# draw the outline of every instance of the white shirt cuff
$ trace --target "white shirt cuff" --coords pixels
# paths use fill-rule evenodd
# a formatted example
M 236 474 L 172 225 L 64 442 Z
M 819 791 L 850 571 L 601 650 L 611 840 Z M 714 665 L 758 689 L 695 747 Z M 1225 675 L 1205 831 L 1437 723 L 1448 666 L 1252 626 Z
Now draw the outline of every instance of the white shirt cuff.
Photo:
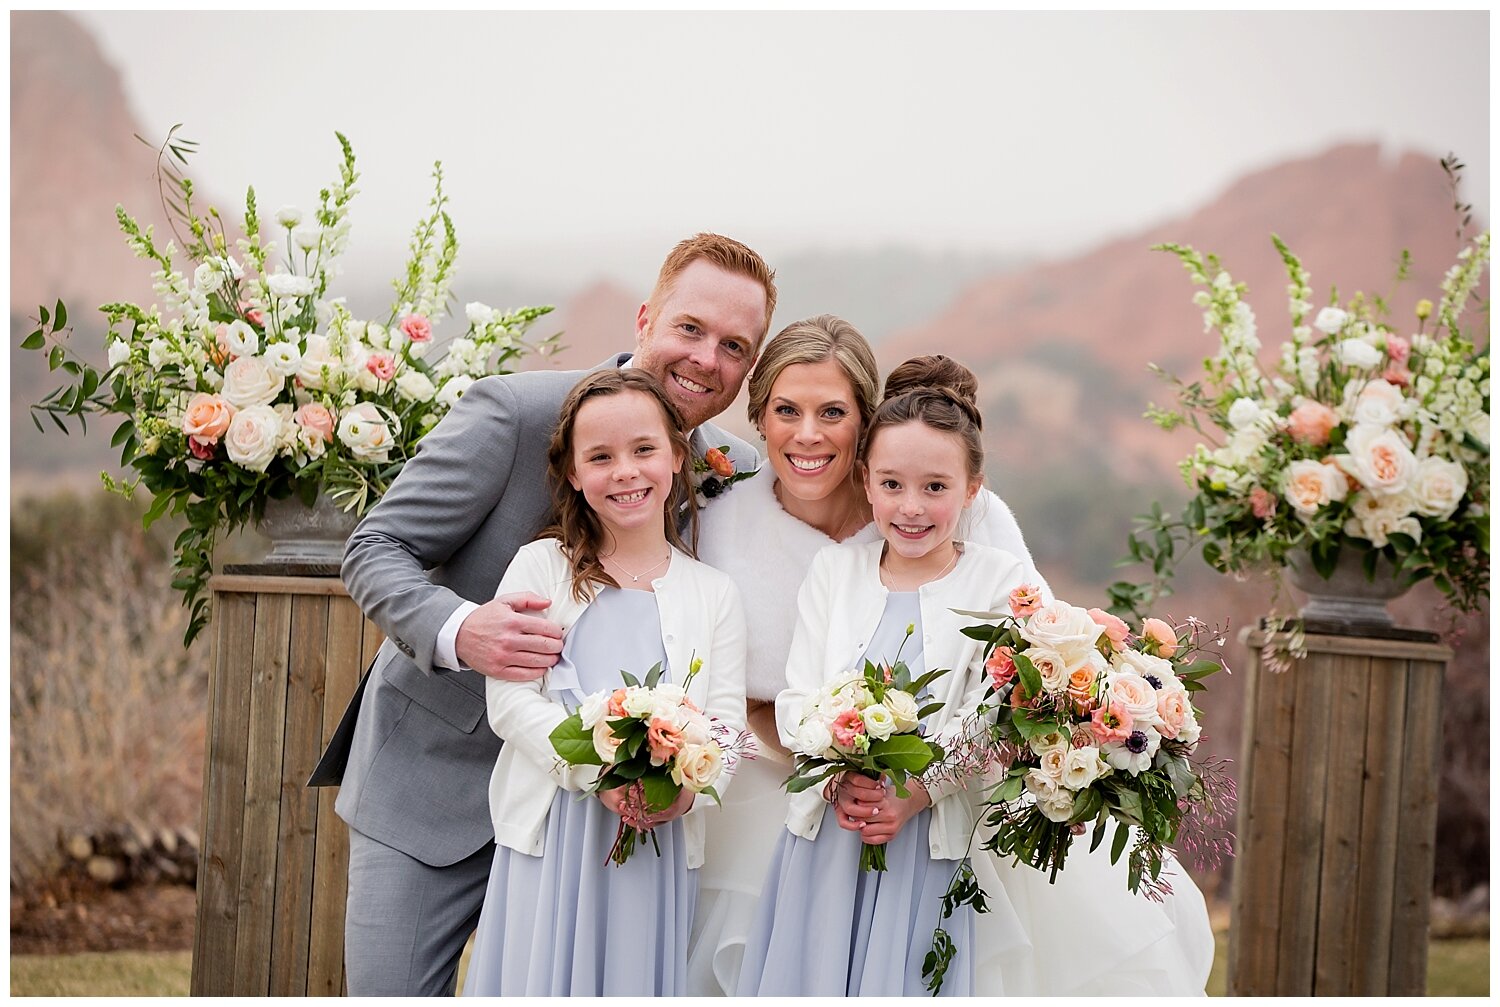
M 460 627 L 467 617 L 481 606 L 469 601 L 463 601 L 444 624 L 437 639 L 433 662 L 435 666 L 451 670 L 467 670 L 461 664 L 456 653 L 456 640 Z

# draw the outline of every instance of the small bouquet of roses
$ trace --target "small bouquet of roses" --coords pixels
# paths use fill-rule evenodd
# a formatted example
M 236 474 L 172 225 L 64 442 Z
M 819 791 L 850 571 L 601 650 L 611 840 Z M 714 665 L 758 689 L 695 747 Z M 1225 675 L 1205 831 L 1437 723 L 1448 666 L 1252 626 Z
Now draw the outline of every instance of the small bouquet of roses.
M 625 863 L 641 838 L 649 835 L 659 857 L 660 850 L 652 831 L 632 824 L 672 806 L 684 788 L 719 799 L 714 787 L 729 761 L 736 757 L 740 740 L 720 745 L 728 732 L 724 724 L 700 711 L 686 693 L 687 685 L 702 668 L 702 659 L 694 658 L 684 684 L 661 683 L 662 664 L 655 664 L 642 682 L 623 670 L 624 688 L 593 693 L 549 735 L 556 752 L 569 766 L 603 766 L 591 792 L 627 788 L 626 808 L 609 858 L 617 865 Z
M 1006 776 L 988 797 L 984 825 L 996 829 L 984 847 L 1055 875 L 1063 867 L 1072 841 L 1093 823 L 1092 850 L 1101 844 L 1110 818 L 1117 822 L 1110 860 L 1117 863 L 1130 839 L 1130 825 L 1140 830 L 1129 856 L 1129 890 L 1156 892 L 1164 856 L 1187 819 L 1200 815 L 1211 825 L 1225 821 L 1233 799 L 1216 767 L 1193 761 L 1201 730 L 1190 695 L 1205 688 L 1200 680 L 1222 667 L 1215 659 L 1195 659 L 1197 636 L 1208 628 L 1190 619 L 1186 643 L 1161 619 L 1146 619 L 1138 636 L 1121 619 L 1097 609 L 1085 610 L 1060 601 L 1043 604 L 1034 589 L 1021 588 L 1011 596 L 1011 614 L 994 625 L 964 631 L 986 641 L 990 694 L 999 700 L 994 738 L 1012 758 Z
M 795 769 L 784 785 L 789 794 L 801 792 L 843 772 L 857 772 L 873 778 L 890 777 L 899 796 L 909 796 L 904 782 L 943 757 L 943 749 L 918 734 L 920 722 L 943 704 L 932 703 L 919 707 L 917 696 L 947 669 L 930 671 L 913 680 L 906 664 L 899 660 L 899 648 L 896 661 L 887 667 L 866 660 L 862 671 L 854 671 L 824 686 L 807 699 L 794 743 L 790 746 L 795 759 Z M 863 845 L 860 862 L 861 870 L 887 870 L 884 845 Z M 907 627 L 907 640 L 915 629 Z

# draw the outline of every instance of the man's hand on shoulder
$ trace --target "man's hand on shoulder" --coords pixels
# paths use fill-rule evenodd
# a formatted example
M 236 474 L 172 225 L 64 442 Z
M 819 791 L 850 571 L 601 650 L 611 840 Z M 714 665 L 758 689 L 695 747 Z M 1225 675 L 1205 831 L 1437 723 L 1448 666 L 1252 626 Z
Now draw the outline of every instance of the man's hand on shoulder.
M 530 681 L 540 677 L 555 664 L 562 649 L 562 630 L 558 625 L 539 615 L 529 614 L 544 610 L 551 605 L 549 600 L 533 593 L 518 593 L 499 597 L 479 607 L 465 618 L 458 631 L 455 650 L 462 664 L 488 677 L 510 681 Z

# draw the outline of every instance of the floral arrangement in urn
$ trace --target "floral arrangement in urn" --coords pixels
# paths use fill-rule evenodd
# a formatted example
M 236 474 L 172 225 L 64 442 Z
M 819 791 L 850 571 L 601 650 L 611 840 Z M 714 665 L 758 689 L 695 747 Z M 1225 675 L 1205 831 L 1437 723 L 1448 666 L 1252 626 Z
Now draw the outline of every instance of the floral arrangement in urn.
M 73 353 L 61 337 L 67 332 L 67 308 L 41 309 L 38 327 L 23 340 L 23 348 L 48 352 L 50 368 L 67 373 L 70 382 L 33 407 L 34 423 L 43 412 L 66 433 L 65 418 L 76 417 L 86 431 L 86 414 L 111 414 L 124 419 L 112 437 L 133 477 L 124 483 L 103 475 L 107 487 L 128 497 L 141 485 L 152 495 L 146 525 L 169 513 L 185 515 L 188 527 L 177 540 L 173 573 L 190 609 L 189 643 L 207 622 L 206 582 L 217 535 L 261 519 L 268 501 L 296 497 L 309 507 L 324 493 L 340 508 L 359 516 L 377 501 L 429 431 L 482 375 L 506 373 L 527 349 L 551 350 L 551 339 L 532 346 L 524 341 L 527 328 L 551 307 L 502 312 L 476 302 L 466 305 L 467 329 L 437 354 L 434 328 L 445 318 L 458 245 L 443 193 L 441 163 L 435 165 L 430 211 L 416 226 L 390 312 L 379 320 L 358 319 L 330 289 L 350 234 L 349 209 L 358 181 L 353 150 L 343 134 L 336 134 L 343 153 L 337 183 L 321 191 L 315 212 L 285 206 L 263 221 L 253 187 L 247 191 L 241 237 L 232 241 L 218 210 L 196 211 L 193 183 L 167 160 L 163 204 L 188 233 L 162 244 L 120 206 L 116 216 L 132 250 L 152 265 L 158 304 L 111 303 L 100 307 L 108 322 L 107 367 L 101 372 Z M 170 136 L 162 151 L 182 165 L 193 144 Z
M 1178 391 L 1176 409 L 1151 408 L 1147 416 L 1167 431 L 1186 423 L 1203 438 L 1179 466 L 1194 494 L 1179 518 L 1156 509 L 1130 539 L 1130 559 L 1151 564 L 1157 581 L 1149 586 L 1120 581 L 1109 589 L 1116 611 L 1136 612 L 1161 594 L 1174 560 L 1200 542 L 1206 563 L 1223 573 L 1308 565 L 1326 580 L 1347 552 L 1359 558 L 1366 579 L 1374 580 L 1378 571 L 1406 586 L 1429 578 L 1456 610 L 1473 612 L 1488 594 L 1489 450 L 1490 388 L 1486 306 L 1482 349 L 1460 324 L 1491 257 L 1487 231 L 1465 246 L 1442 282 L 1439 300 L 1419 300 L 1410 324 L 1394 322 L 1383 299 L 1359 294 L 1340 302 L 1336 290 L 1323 305 L 1314 304 L 1309 271 L 1279 237 L 1271 236 L 1289 275 L 1289 337 L 1281 344 L 1274 371 L 1261 366 L 1257 320 L 1245 293 L 1215 257 L 1175 243 L 1155 247 L 1178 257 L 1200 289 L 1194 300 L 1204 311 L 1205 330 L 1219 333 L 1219 351 L 1205 361 L 1205 377 L 1189 383 L 1160 371 Z M 1410 257 L 1403 254 L 1397 280 L 1405 279 Z

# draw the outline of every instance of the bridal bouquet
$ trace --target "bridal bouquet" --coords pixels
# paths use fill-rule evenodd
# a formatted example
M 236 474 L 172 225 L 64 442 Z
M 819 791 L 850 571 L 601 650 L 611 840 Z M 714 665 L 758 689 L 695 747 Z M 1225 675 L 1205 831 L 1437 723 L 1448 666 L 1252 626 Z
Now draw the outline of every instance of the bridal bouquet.
M 32 408 L 34 422 L 44 412 L 66 433 L 63 419 L 103 413 L 123 419 L 112 440 L 134 477 L 121 485 L 105 475 L 106 486 L 127 496 L 142 484 L 153 498 L 146 524 L 169 512 L 185 514 L 189 528 L 177 541 L 174 573 L 192 613 L 188 641 L 206 624 L 207 599 L 202 596 L 217 535 L 261 518 L 267 499 L 296 496 L 309 505 L 324 491 L 340 506 L 359 515 L 375 503 L 415 451 L 420 440 L 482 375 L 506 373 L 529 347 L 522 337 L 546 307 L 503 312 L 477 302 L 466 305 L 463 333 L 439 353 L 435 330 L 446 314 L 457 247 L 438 164 L 429 213 L 417 224 L 389 312 L 377 318 L 359 318 L 330 289 L 350 235 L 349 210 L 359 178 L 349 141 L 336 133 L 343 154 L 337 182 L 322 191 L 311 214 L 289 206 L 263 220 L 253 187 L 247 193 L 240 238 L 232 238 L 217 210 L 198 213 L 192 182 L 167 160 L 162 200 L 185 233 L 164 245 L 120 206 L 116 215 L 129 245 L 153 270 L 158 304 L 110 303 L 100 309 L 108 320 L 107 366 L 102 372 L 75 355 L 59 338 L 68 325 L 65 305 L 40 310 L 40 326 L 23 340 L 22 348 L 48 351 L 51 369 L 64 371 L 71 381 Z M 183 164 L 192 143 L 170 137 L 163 149 Z
M 660 856 L 654 833 L 631 823 L 671 807 L 684 789 L 719 800 L 714 785 L 738 750 L 737 744 L 720 745 L 728 730 L 720 722 L 700 711 L 686 695 L 686 686 L 702 667 L 701 658 L 693 660 L 687 680 L 681 685 L 660 682 L 662 664 L 653 665 L 642 681 L 623 671 L 624 688 L 590 694 L 576 711 L 551 732 L 550 738 L 559 757 L 570 766 L 603 766 L 592 792 L 627 787 L 628 818 L 623 815 L 609 858 L 618 865 L 627 862 L 639 840 L 649 835 Z
M 1464 310 L 1484 275 L 1490 254 L 1490 236 L 1484 232 L 1463 249 L 1443 281 L 1439 301 L 1418 300 L 1412 324 L 1393 322 L 1382 298 L 1361 295 L 1314 304 L 1310 275 L 1290 249 L 1273 235 L 1289 276 L 1289 337 L 1281 344 L 1273 370 L 1262 367 L 1257 323 L 1243 284 L 1234 282 L 1215 257 L 1181 245 L 1156 246 L 1178 257 L 1201 289 L 1194 299 L 1204 310 L 1205 328 L 1219 334 L 1219 350 L 1206 361 L 1206 378 L 1189 384 L 1163 373 L 1177 388 L 1177 409 L 1152 408 L 1148 415 L 1164 429 L 1189 424 L 1203 439 L 1179 467 L 1194 495 L 1179 520 L 1156 512 L 1130 540 L 1131 558 L 1152 564 L 1159 580 L 1168 572 L 1180 544 L 1202 543 L 1204 560 L 1222 573 L 1308 562 L 1324 579 L 1331 575 L 1344 549 L 1361 555 L 1365 576 L 1373 581 L 1379 564 L 1408 584 L 1430 578 L 1458 611 L 1474 611 L 1488 593 L 1490 371 L 1487 345 L 1480 350 L 1462 325 Z M 1122 583 L 1110 588 L 1117 607 L 1132 610 L 1163 592 Z
M 1064 867 L 1071 842 L 1093 823 L 1092 849 L 1102 843 L 1110 819 L 1118 823 L 1111 848 L 1111 862 L 1118 862 L 1135 826 L 1139 835 L 1129 854 L 1129 890 L 1157 884 L 1168 845 L 1176 840 L 1185 820 L 1197 813 L 1221 822 L 1227 813 L 1217 785 L 1193 759 L 1201 731 L 1191 695 L 1204 688 L 1201 680 L 1221 668 L 1215 659 L 1193 659 L 1201 623 L 1189 622 L 1186 644 L 1170 624 L 1149 618 L 1135 636 L 1121 619 L 1097 609 L 1087 611 L 1058 600 L 1043 605 L 1035 592 L 1019 589 L 1012 597 L 1012 612 L 994 624 L 964 631 L 987 642 L 986 668 L 998 711 L 993 735 L 1011 759 L 1005 777 L 989 796 L 984 824 L 995 829 L 984 847 L 1055 875 Z
M 904 782 L 944 756 L 942 748 L 919 735 L 920 721 L 943 705 L 935 702 L 919 707 L 918 695 L 947 669 L 930 671 L 913 680 L 906 664 L 899 660 L 899 648 L 895 662 L 887 666 L 865 661 L 863 671 L 855 671 L 825 686 L 807 699 L 794 743 L 790 747 L 795 759 L 795 769 L 784 785 L 789 794 L 801 792 L 843 772 L 857 772 L 873 778 L 890 777 L 899 796 L 909 796 Z M 861 848 L 860 870 L 886 871 L 885 845 L 868 843 Z M 907 640 L 915 629 L 908 627 Z

